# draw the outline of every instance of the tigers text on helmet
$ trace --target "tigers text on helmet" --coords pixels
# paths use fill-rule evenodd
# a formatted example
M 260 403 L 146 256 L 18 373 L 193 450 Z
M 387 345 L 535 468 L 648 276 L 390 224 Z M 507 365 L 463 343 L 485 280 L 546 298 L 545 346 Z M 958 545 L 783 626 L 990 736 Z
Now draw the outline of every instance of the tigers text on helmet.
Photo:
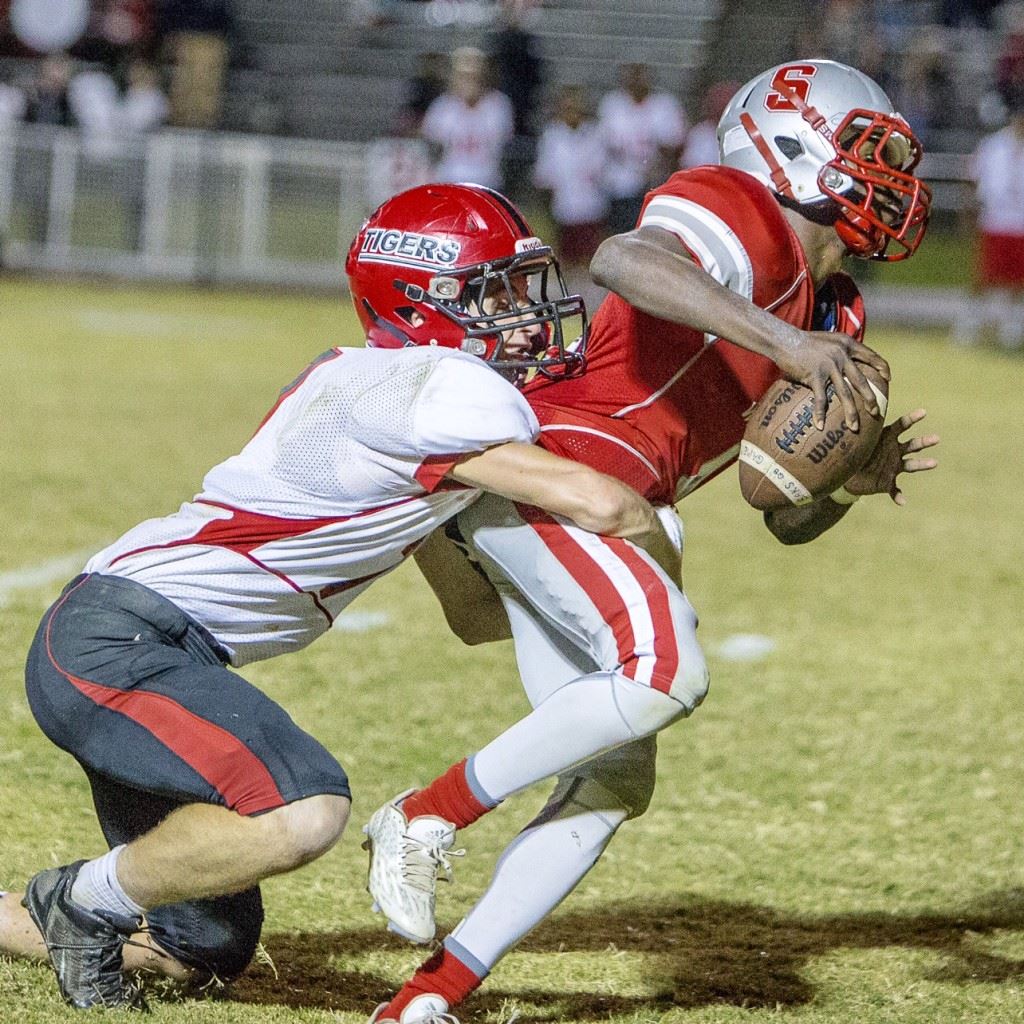
M 831 222 L 850 252 L 859 257 L 893 262 L 911 256 L 925 236 L 932 192 L 914 173 L 923 153 L 920 143 L 883 90 L 872 79 L 853 68 L 834 61 L 813 59 L 781 64 L 755 77 L 735 94 L 717 126 L 721 163 L 754 175 L 776 193 L 783 204 L 799 208 L 809 216 Z
M 544 374 L 561 376 L 583 371 L 587 327 L 583 298 L 567 294 L 554 252 L 535 237 L 516 207 L 500 193 L 479 185 L 438 183 L 414 187 L 386 201 L 366 220 L 349 249 L 346 266 L 352 297 L 370 346 L 392 348 L 420 345 L 438 345 L 467 351 L 521 381 L 531 367 Z M 569 320 L 578 320 L 579 339 L 565 338 L 563 329 Z M 508 338 L 513 334 L 530 339 L 526 351 L 521 343 L 514 352 Z

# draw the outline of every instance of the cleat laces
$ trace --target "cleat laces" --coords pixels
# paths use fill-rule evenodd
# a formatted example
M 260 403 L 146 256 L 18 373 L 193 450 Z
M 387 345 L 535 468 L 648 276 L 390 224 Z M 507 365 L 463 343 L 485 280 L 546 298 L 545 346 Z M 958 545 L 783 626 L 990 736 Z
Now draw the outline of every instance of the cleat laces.
M 450 858 L 459 858 L 465 856 L 465 849 L 454 850 L 444 849 L 441 836 L 428 840 L 422 840 L 405 833 L 402 838 L 402 878 L 409 886 L 429 895 L 433 893 L 433 885 L 436 880 L 441 880 L 451 883 L 453 876 L 453 870 Z

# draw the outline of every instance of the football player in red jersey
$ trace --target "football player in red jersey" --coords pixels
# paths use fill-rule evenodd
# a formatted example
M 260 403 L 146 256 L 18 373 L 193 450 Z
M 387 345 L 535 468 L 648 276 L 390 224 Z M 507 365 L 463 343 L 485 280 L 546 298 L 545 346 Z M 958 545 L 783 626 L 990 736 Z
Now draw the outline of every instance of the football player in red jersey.
M 618 477 L 667 509 L 736 460 L 747 412 L 779 374 L 812 387 L 819 425 L 830 383 L 852 429 L 858 429 L 854 390 L 872 411 L 877 403 L 859 366 L 866 363 L 888 377 L 887 363 L 861 341 L 865 312 L 855 285 L 839 269 L 847 255 L 890 262 L 910 256 L 921 242 L 928 219 L 930 190 L 914 173 L 921 155 L 919 142 L 881 89 L 862 73 L 832 61 L 806 60 L 770 69 L 739 89 L 718 125 L 722 165 L 679 172 L 648 195 L 636 229 L 605 241 L 592 262 L 593 277 L 612 292 L 594 317 L 586 353 L 587 373 L 572 379 L 538 379 L 526 391 L 541 424 L 541 445 Z M 653 793 L 656 731 L 696 708 L 708 686 L 692 610 L 679 589 L 629 545 L 585 536 L 555 518 L 488 496 L 459 517 L 460 540 L 485 572 L 502 603 L 533 712 L 465 761 L 456 764 L 423 789 L 402 794 L 376 812 L 369 824 L 370 890 L 393 930 L 422 942 L 433 936 L 434 874 L 447 868 L 454 834 L 518 790 L 553 773 L 560 777 L 547 805 L 502 854 L 489 889 L 438 950 L 373 1020 L 413 1024 L 446 1014 L 480 984 L 500 957 L 555 907 L 589 870 L 623 822 L 644 812 Z M 936 460 L 915 456 L 938 442 L 935 436 L 901 439 L 925 414 L 920 409 L 887 426 L 872 458 L 839 492 L 808 505 L 765 513 L 768 528 L 786 544 L 808 541 L 838 522 L 858 496 L 881 491 L 902 505 L 899 474 L 932 469 Z M 486 590 L 448 558 L 444 538 L 436 535 L 417 556 L 456 631 L 471 642 L 486 639 Z

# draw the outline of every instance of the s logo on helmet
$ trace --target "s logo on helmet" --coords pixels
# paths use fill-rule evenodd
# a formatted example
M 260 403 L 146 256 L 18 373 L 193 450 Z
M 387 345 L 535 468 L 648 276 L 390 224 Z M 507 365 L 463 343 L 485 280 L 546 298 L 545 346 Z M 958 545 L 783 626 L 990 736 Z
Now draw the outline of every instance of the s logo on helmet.
M 427 269 L 447 268 L 455 265 L 461 251 L 461 244 L 456 241 L 414 232 L 395 229 L 368 228 L 357 257 L 359 262 L 371 262 L 390 263 Z
M 789 94 L 795 94 L 805 105 L 808 100 L 812 80 L 818 69 L 814 64 L 795 64 L 779 69 L 772 81 L 770 90 L 765 97 L 764 105 L 767 110 L 774 112 L 791 112 L 797 109 Z

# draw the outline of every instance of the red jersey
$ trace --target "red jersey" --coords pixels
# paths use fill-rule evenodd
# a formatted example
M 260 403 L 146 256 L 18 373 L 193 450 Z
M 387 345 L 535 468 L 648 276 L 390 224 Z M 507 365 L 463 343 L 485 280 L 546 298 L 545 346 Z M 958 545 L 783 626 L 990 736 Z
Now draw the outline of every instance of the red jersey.
M 533 381 L 525 393 L 541 424 L 540 444 L 552 452 L 586 464 L 626 482 L 652 501 L 673 504 L 735 460 L 745 426 L 744 415 L 780 374 L 771 360 L 688 327 L 653 318 L 611 293 L 595 313 L 587 350 L 587 372 L 576 379 Z M 647 195 L 639 223 L 671 231 L 682 241 L 696 262 L 720 283 L 800 329 L 811 329 L 814 310 L 814 288 L 801 246 L 772 193 L 747 173 L 716 165 L 679 172 Z

